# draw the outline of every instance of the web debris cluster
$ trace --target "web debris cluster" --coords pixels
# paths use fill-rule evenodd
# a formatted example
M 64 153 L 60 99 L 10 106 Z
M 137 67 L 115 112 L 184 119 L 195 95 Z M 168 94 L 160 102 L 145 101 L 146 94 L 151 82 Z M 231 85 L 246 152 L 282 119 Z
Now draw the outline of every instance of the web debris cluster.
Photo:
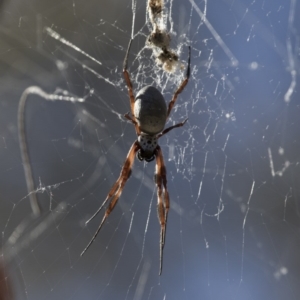
M 157 64 L 162 66 L 162 67 L 166 72 L 173 73 L 177 68 L 179 64 L 179 58 L 175 51 L 170 48 L 171 37 L 170 33 L 166 29 L 164 9 L 164 0 L 149 0 L 147 8 L 149 19 L 152 25 L 153 29 L 147 39 L 147 46 L 153 49 L 154 55 L 156 59 Z

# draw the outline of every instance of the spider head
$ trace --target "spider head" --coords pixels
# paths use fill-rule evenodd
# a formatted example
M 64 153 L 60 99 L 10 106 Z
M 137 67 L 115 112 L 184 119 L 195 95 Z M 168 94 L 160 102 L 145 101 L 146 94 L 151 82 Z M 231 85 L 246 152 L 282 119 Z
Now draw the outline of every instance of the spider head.
M 155 158 L 155 157 L 154 153 L 146 155 L 145 150 L 144 152 L 141 148 L 137 153 L 137 155 L 136 155 L 140 162 L 141 161 L 146 160 L 144 161 L 149 162 L 150 162 L 154 160 Z
M 137 153 L 137 158 L 141 161 L 146 160 L 144 161 L 150 162 L 154 160 L 155 158 L 155 152 L 158 144 L 157 143 L 157 139 L 156 135 L 152 136 L 153 135 L 147 135 L 141 134 L 138 138 L 138 142 L 140 147 L 139 151 Z

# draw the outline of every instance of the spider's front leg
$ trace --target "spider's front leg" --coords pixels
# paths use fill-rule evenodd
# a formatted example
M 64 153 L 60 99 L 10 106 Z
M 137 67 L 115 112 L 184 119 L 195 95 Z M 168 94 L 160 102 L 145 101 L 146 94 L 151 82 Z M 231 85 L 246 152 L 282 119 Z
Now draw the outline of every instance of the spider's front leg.
M 160 235 L 160 265 L 159 274 L 160 276 L 162 271 L 163 255 L 163 250 L 165 242 L 166 230 L 167 220 L 169 208 L 170 207 L 169 194 L 167 188 L 167 180 L 166 169 L 163 158 L 162 152 L 160 146 L 157 146 L 156 153 L 156 171 L 155 176 L 157 189 L 158 205 L 157 203 L 158 216 L 161 228 Z
M 112 198 L 106 210 L 103 218 L 99 226 L 91 240 L 81 254 L 81 256 L 87 251 L 96 238 L 104 223 L 116 205 L 126 183 L 131 174 L 131 170 L 133 165 L 135 156 L 138 151 L 141 148 L 136 140 L 131 147 L 129 151 L 119 177 L 109 192 L 106 198 L 102 204 L 96 212 L 86 223 L 86 224 L 96 217 L 101 210 L 110 198 Z

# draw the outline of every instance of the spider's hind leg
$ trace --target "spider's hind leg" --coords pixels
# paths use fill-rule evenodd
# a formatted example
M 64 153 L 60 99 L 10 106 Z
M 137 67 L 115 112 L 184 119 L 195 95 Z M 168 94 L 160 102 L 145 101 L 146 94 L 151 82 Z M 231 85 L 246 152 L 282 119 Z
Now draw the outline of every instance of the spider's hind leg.
M 130 39 L 129 43 L 124 60 L 123 67 L 123 75 L 127 86 L 129 98 L 130 100 L 130 107 L 132 116 L 130 117 L 125 115 L 126 118 L 132 121 L 132 122 L 135 126 L 136 134 L 139 135 L 140 135 L 140 130 L 134 116 L 134 107 L 135 99 L 133 91 L 133 86 L 130 77 L 130 75 L 127 69 L 128 65 L 128 57 L 130 50 L 132 42 L 132 39 Z
M 187 67 L 186 76 L 185 78 L 174 94 L 172 99 L 169 103 L 168 107 L 167 118 L 168 118 L 173 107 L 176 101 L 178 96 L 184 89 L 188 82 L 190 75 L 190 60 L 191 52 L 191 48 L 189 45 L 189 50 L 188 63 Z

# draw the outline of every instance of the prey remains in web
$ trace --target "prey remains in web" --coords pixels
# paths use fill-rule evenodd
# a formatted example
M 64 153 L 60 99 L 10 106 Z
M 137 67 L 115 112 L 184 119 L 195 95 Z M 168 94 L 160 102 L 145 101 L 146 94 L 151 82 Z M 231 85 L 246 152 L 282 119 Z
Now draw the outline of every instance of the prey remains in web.
M 168 213 L 170 206 L 170 201 L 167 186 L 167 176 L 162 151 L 158 143 L 158 139 L 173 129 L 182 126 L 186 123 L 187 119 L 179 123 L 164 129 L 166 123 L 179 94 L 183 91 L 188 82 L 190 74 L 190 46 L 189 49 L 188 64 L 187 66 L 186 77 L 175 92 L 167 107 L 164 97 L 157 88 L 150 86 L 146 86 L 139 91 L 135 97 L 133 87 L 127 67 L 128 57 L 132 41 L 131 39 L 124 59 L 123 72 L 129 95 L 131 114 L 128 113 L 124 116 L 134 125 L 137 136 L 137 140 L 133 144 L 128 153 L 119 177 L 112 187 L 103 203 L 90 219 L 86 223 L 86 224 L 93 220 L 109 200 L 111 199 L 99 226 L 91 240 L 81 254 L 82 257 L 94 241 L 106 220 L 116 205 L 125 185 L 131 174 L 135 156 L 141 161 L 150 162 L 156 160 L 155 180 L 157 191 L 158 203 L 157 205 L 158 217 L 160 225 L 160 259 L 159 274 L 161 276 L 163 259 L 163 251 L 165 243 L 166 229 Z

